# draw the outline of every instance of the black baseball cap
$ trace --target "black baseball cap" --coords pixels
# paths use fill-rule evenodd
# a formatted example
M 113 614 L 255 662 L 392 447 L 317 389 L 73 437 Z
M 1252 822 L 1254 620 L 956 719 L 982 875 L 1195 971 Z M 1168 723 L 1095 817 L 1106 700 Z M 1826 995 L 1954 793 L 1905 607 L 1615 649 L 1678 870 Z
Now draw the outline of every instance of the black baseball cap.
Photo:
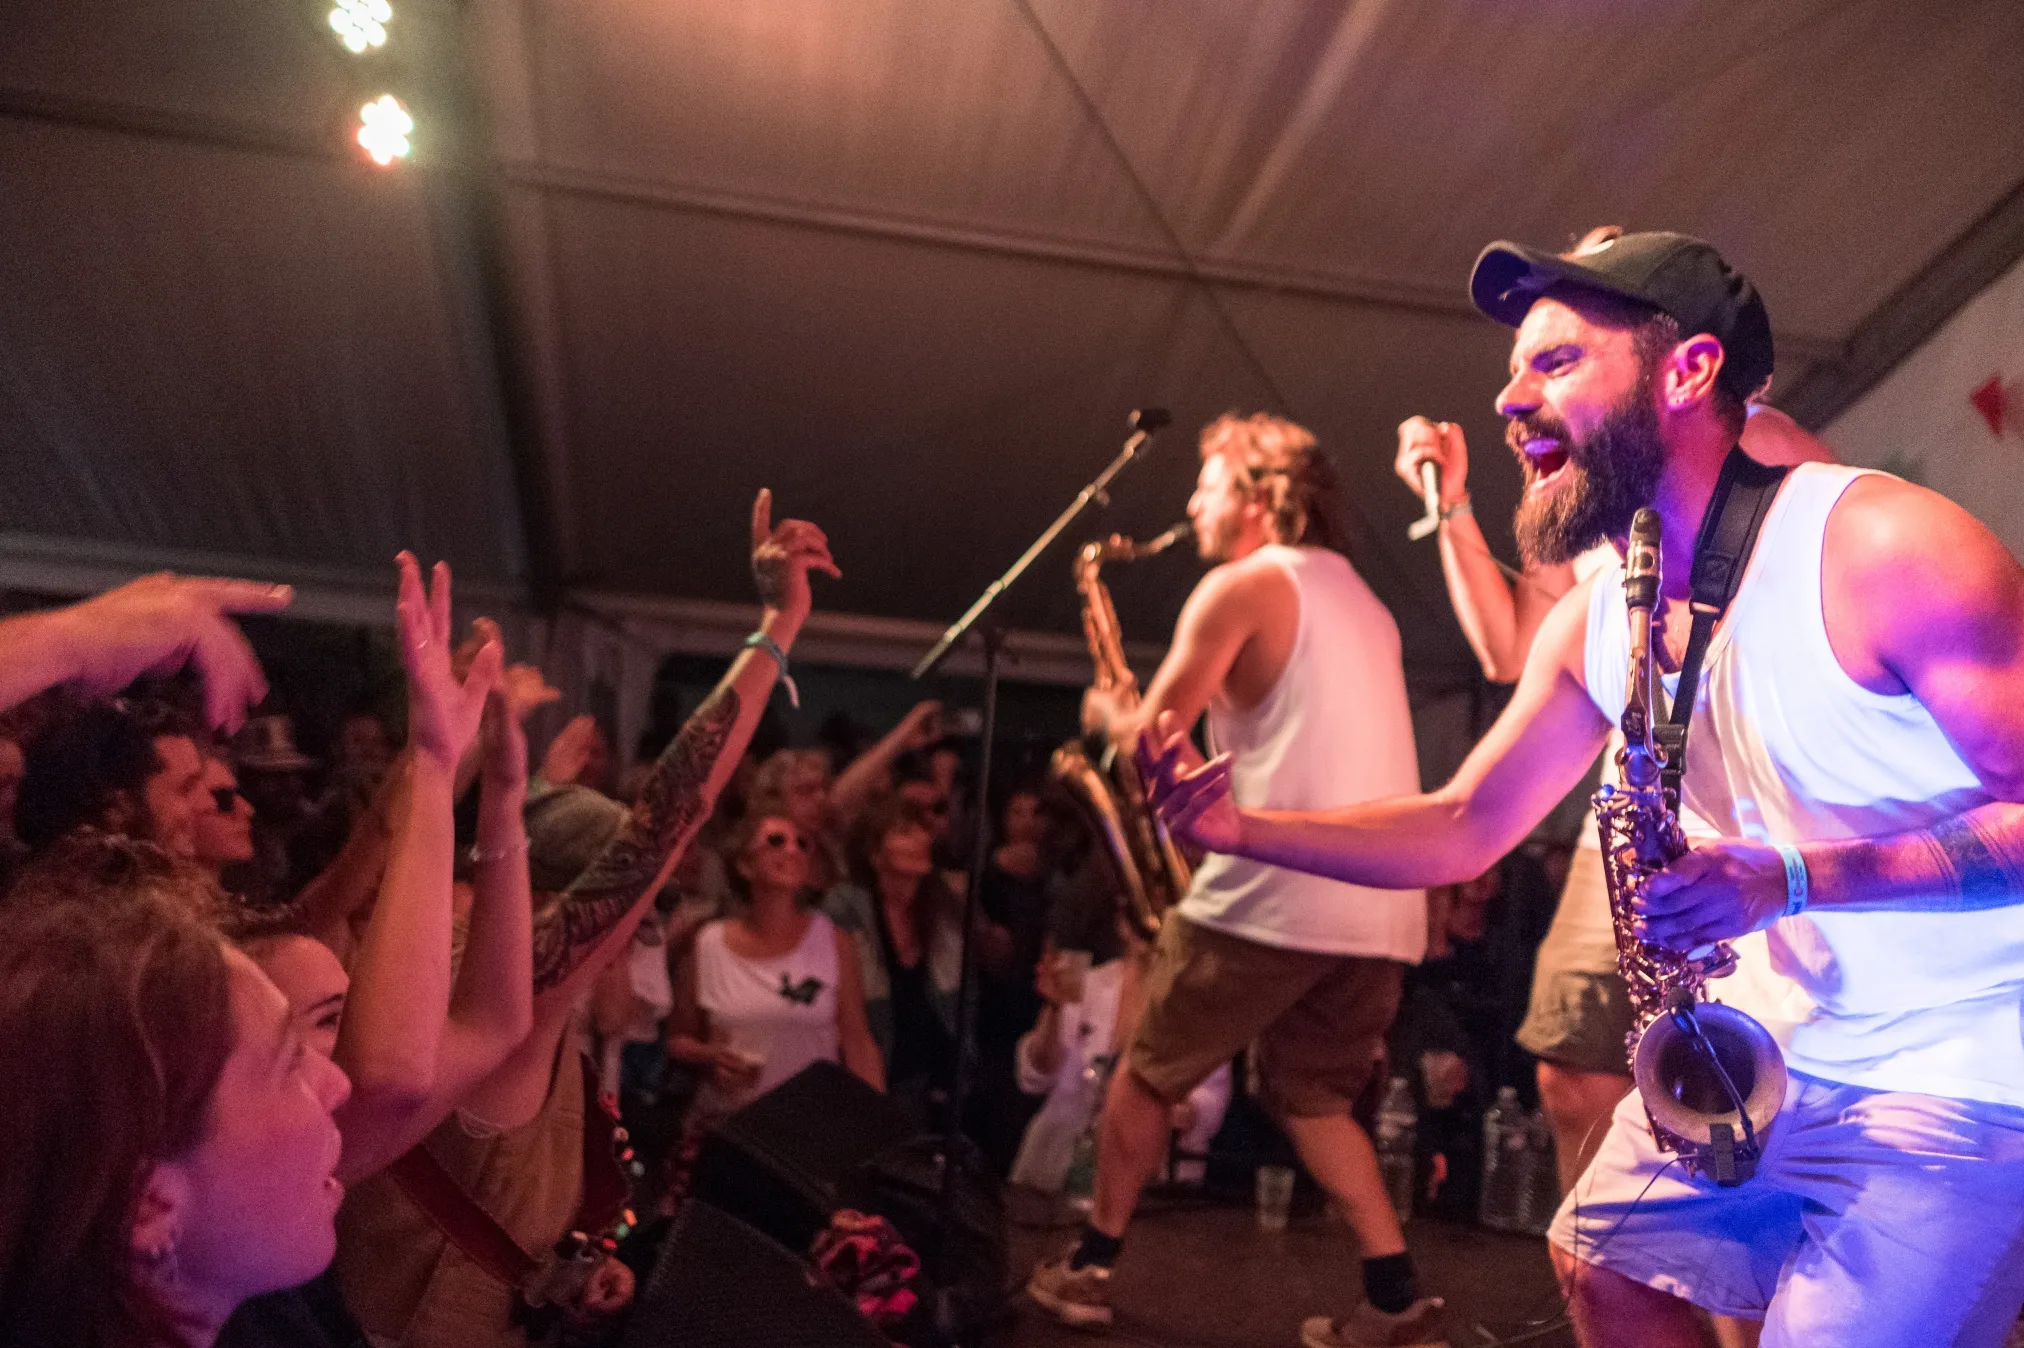
M 1684 335 L 1709 334 L 1720 341 L 1726 355 L 1719 383 L 1741 399 L 1757 393 L 1774 369 L 1774 343 L 1766 309 L 1753 283 L 1727 263 L 1712 245 L 1690 236 L 1667 232 L 1627 233 L 1569 257 L 1502 240 L 1487 246 L 1475 262 L 1470 281 L 1470 299 L 1485 315 L 1511 328 L 1519 326 L 1536 298 L 1558 283 L 1605 292 L 1663 311 L 1679 322 Z

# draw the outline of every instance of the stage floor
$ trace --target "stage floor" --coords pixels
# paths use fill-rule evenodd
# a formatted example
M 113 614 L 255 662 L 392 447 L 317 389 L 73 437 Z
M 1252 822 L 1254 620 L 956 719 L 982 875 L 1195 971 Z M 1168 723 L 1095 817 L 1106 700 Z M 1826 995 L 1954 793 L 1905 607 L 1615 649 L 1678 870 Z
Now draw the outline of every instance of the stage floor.
M 1316 1211 L 1297 1215 L 1285 1233 L 1263 1233 L 1246 1207 L 1149 1203 L 1135 1220 L 1115 1284 L 1116 1325 L 1107 1337 L 1120 1344 L 1186 1348 L 1297 1348 L 1300 1322 L 1309 1315 L 1344 1311 L 1359 1292 L 1355 1248 L 1347 1228 Z M 1544 1241 L 1439 1221 L 1414 1221 L 1407 1233 L 1424 1287 L 1449 1303 L 1451 1343 L 1457 1348 L 1489 1348 L 1492 1343 L 1524 1343 L 1530 1348 L 1573 1348 L 1573 1337 L 1558 1318 L 1559 1305 Z M 1017 1322 L 992 1342 L 1007 1348 L 1090 1348 L 1092 1337 L 1057 1325 L 1022 1296 L 1016 1299 Z M 1020 1280 L 1036 1258 L 1066 1246 L 1074 1228 L 1049 1231 L 1027 1223 L 1036 1213 L 1015 1197 L 1011 1253 Z

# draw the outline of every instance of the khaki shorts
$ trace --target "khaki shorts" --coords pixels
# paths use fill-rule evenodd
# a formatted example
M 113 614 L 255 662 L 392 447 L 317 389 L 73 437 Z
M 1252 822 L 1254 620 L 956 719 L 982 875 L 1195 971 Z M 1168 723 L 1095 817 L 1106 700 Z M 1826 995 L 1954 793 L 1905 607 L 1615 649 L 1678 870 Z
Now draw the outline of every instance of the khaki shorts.
M 1572 907 L 1600 902 L 1606 909 L 1605 883 L 1600 852 L 1585 846 L 1575 852 L 1555 920 L 1537 953 L 1527 1014 L 1516 1035 L 1516 1042 L 1533 1055 L 1564 1068 L 1628 1076 L 1627 1041 L 1634 1019 L 1625 983 L 1615 969 L 1614 940 L 1589 930 L 1569 912 Z
M 1283 1116 L 1314 1117 L 1348 1112 L 1383 1058 L 1384 1037 L 1399 1007 L 1404 965 L 1390 959 L 1326 954 L 1271 947 L 1202 926 L 1172 913 L 1161 930 L 1146 978 L 1146 1004 L 1127 1053 L 1128 1065 L 1159 1098 L 1176 1103 L 1254 1040 L 1266 1107 Z

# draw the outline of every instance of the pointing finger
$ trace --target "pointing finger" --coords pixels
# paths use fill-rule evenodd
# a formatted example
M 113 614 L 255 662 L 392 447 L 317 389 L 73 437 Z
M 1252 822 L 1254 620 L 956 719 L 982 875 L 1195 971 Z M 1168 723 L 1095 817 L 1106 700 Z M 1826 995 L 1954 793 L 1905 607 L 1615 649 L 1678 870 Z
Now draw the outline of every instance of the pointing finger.
M 202 601 L 224 612 L 235 613 L 260 613 L 277 611 L 287 607 L 294 597 L 293 586 L 224 578 L 197 578 L 187 582 Z
M 751 521 L 752 547 L 755 551 L 768 541 L 772 533 L 771 518 L 772 496 L 770 489 L 762 488 L 757 494 L 753 505 Z

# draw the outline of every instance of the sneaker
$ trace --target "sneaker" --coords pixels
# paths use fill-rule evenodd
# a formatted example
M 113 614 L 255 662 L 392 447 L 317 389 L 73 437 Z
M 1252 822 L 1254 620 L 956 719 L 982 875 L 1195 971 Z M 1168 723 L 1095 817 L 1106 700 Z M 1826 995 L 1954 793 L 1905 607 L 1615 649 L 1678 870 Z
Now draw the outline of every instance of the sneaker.
M 1421 1298 L 1404 1312 L 1387 1315 L 1367 1303 L 1359 1304 L 1349 1316 L 1335 1321 L 1325 1317 L 1312 1317 L 1303 1324 L 1301 1340 L 1305 1348 L 1448 1348 L 1443 1312 L 1444 1304 L 1439 1298 Z
M 1035 1268 L 1025 1288 L 1031 1299 L 1054 1316 L 1061 1324 L 1080 1329 L 1109 1327 L 1114 1319 L 1109 1297 L 1110 1268 L 1092 1264 L 1073 1270 L 1069 1267 L 1070 1254 L 1065 1254 L 1057 1259 L 1043 1262 Z

